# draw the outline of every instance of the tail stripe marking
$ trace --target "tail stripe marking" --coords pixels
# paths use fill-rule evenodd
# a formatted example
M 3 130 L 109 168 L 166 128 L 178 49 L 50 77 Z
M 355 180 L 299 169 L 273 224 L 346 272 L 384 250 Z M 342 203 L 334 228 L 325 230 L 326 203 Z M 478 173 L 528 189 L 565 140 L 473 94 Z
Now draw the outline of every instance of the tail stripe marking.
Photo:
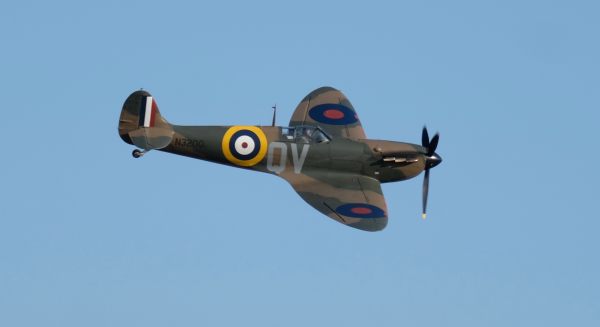
M 153 98 L 149 96 L 149 97 L 146 98 L 144 117 L 144 122 L 143 126 L 146 127 L 152 127 L 151 124 L 153 113 L 154 107 L 156 107 L 152 104 L 154 103 Z
M 139 121 L 138 126 L 143 127 L 154 127 L 155 123 L 156 113 L 158 109 L 153 97 L 149 96 L 143 98 L 141 104 L 139 115 Z
M 144 126 L 146 109 L 147 97 L 143 97 L 141 101 L 141 104 L 139 112 L 139 117 L 138 126 Z
M 157 107 L 156 101 L 153 98 L 152 100 L 151 114 L 150 123 L 150 127 L 154 127 L 155 126 L 155 122 L 156 114 L 158 108 Z

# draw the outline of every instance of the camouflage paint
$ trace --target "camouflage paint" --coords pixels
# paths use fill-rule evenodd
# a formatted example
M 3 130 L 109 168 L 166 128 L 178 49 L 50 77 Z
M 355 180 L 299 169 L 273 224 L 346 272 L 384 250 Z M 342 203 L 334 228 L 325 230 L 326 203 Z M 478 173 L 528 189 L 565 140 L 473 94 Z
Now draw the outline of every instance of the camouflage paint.
M 415 177 L 425 169 L 426 151 L 421 145 L 381 140 L 368 140 L 352 104 L 340 91 L 330 87 L 323 87 L 313 91 L 302 100 L 292 115 L 290 126 L 300 129 L 305 126 L 314 133 L 317 126 L 331 138 L 326 142 L 318 142 L 314 139 L 294 137 L 284 133 L 284 128 L 276 126 L 181 126 L 169 124 L 161 115 L 155 100 L 148 92 L 142 90 L 132 93 L 123 104 L 118 130 L 122 139 L 147 151 L 154 149 L 226 165 L 273 174 L 285 179 L 306 202 L 325 215 L 343 224 L 366 231 L 376 231 L 385 228 L 388 218 L 387 207 L 380 183 L 399 181 Z

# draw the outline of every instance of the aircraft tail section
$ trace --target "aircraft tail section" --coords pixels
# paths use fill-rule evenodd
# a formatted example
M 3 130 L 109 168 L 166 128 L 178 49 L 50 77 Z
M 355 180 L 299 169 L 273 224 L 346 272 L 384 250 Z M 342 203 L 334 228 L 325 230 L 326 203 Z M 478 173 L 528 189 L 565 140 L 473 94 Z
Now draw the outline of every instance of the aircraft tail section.
M 144 150 L 158 149 L 166 147 L 170 144 L 174 132 L 171 125 L 161 116 L 155 99 L 151 94 L 143 90 L 133 92 L 126 100 L 121 111 L 118 130 L 120 137 L 127 143 L 135 145 Z

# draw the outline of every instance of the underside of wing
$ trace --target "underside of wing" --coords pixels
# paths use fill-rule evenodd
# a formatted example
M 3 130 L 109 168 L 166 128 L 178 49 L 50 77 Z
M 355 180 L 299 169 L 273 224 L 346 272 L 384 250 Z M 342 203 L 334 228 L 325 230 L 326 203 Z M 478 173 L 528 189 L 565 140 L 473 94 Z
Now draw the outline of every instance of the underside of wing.
M 386 227 L 388 218 L 386 202 L 379 181 L 369 177 L 360 175 L 331 172 L 318 172 L 309 174 L 291 174 L 287 176 L 280 176 L 286 179 L 303 199 L 317 210 L 329 217 L 343 224 L 359 229 L 369 231 L 379 231 Z
M 297 107 L 290 121 L 290 126 L 305 125 L 319 126 L 333 137 L 343 137 L 353 139 L 365 139 L 366 136 L 355 110 L 350 102 L 343 93 L 334 88 L 328 87 L 322 87 L 313 91 L 304 98 Z

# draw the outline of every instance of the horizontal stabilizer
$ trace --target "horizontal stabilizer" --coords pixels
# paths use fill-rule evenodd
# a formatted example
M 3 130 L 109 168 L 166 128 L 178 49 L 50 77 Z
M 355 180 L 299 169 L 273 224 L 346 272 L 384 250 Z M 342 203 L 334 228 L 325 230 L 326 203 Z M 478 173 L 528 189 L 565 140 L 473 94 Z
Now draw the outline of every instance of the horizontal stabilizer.
M 157 127 L 153 128 L 143 127 L 130 132 L 128 134 L 133 144 L 142 149 L 147 150 L 156 149 L 160 149 L 165 147 L 169 145 L 172 139 L 173 133 L 172 129 Z

